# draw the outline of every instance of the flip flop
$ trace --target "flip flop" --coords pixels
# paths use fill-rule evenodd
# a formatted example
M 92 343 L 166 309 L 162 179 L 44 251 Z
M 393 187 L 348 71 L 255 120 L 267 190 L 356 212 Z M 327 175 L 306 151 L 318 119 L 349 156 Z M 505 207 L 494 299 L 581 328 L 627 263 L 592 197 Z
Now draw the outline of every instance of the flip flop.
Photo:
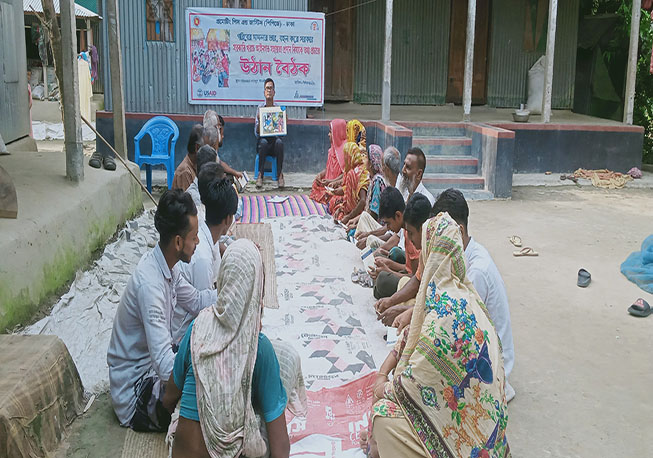
M 521 257 L 532 256 L 532 257 L 539 256 L 539 253 L 534 250 L 533 248 L 529 247 L 524 247 L 522 250 L 513 252 L 513 256 L 517 257 Z
M 514 245 L 516 247 L 522 247 L 522 241 L 521 237 L 517 236 L 518 235 L 514 235 L 510 237 L 509 238 L 510 243 Z
M 653 311 L 650 305 L 642 298 L 638 298 L 628 309 L 629 314 L 638 317 L 646 317 L 650 315 Z
M 584 288 L 586 288 L 591 282 L 591 275 L 588 271 L 584 269 L 580 269 L 578 273 L 577 286 Z

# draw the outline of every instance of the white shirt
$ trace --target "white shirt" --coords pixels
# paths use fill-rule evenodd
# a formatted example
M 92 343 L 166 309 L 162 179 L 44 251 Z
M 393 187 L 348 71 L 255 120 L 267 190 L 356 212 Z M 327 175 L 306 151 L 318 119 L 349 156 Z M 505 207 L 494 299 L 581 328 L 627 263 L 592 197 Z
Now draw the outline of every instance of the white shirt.
M 198 236 L 199 242 L 191 259 L 191 263 L 179 263 L 181 275 L 194 287 L 200 291 L 211 289 L 215 289 L 214 285 L 217 280 L 217 275 L 219 271 L 221 260 L 219 245 L 213 243 L 212 235 L 208 226 L 204 220 L 200 220 L 199 225 Z M 198 315 L 179 307 L 174 312 L 172 320 L 172 335 L 173 343 L 178 344 L 185 334 L 190 322 Z
M 198 222 L 205 220 L 205 206 L 201 202 L 201 198 L 199 192 L 198 183 L 198 179 L 196 176 L 193 181 L 186 191 L 186 192 L 190 194 L 196 206 L 198 213 Z
M 158 243 L 155 248 L 144 255 L 129 280 L 121 298 L 114 320 L 112 333 L 107 354 L 109 369 L 110 390 L 113 406 L 121 425 L 128 426 L 134 414 L 136 401 L 135 385 L 143 376 L 156 375 L 162 382 L 167 382 L 172 371 L 175 356 L 172 350 L 171 322 L 174 310 L 179 307 L 197 315 L 200 310 L 216 302 L 217 294 L 215 290 L 198 291 L 181 276 L 178 263 L 170 271 Z
M 435 199 L 433 195 L 427 190 L 421 180 L 413 193 L 419 193 L 427 197 L 431 205 L 435 204 Z M 401 192 L 405 202 L 407 203 L 412 194 L 409 194 L 408 190 L 402 186 L 403 180 L 403 175 L 399 174 L 395 187 Z
M 495 264 L 487 250 L 473 239 L 470 240 L 465 252 L 465 256 L 468 263 L 467 275 L 487 308 L 501 342 L 503 350 L 504 368 L 507 380 L 511 372 L 514 364 L 514 349 L 508 300 L 504 282 Z

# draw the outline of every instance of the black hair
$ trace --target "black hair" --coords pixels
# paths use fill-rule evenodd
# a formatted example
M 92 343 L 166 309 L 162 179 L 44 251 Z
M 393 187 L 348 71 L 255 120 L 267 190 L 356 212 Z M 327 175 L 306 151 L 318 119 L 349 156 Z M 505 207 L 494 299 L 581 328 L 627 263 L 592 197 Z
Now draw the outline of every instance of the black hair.
M 271 78 L 266 78 L 264 82 L 264 87 L 266 86 L 268 82 L 272 82 L 273 86 L 273 90 L 275 88 L 275 84 L 273 79 Z
M 237 212 L 238 204 L 238 196 L 231 182 L 225 178 L 220 179 L 215 179 L 208 183 L 204 188 L 204 194 L 201 199 L 206 208 L 206 215 L 205 220 L 208 225 L 216 225 L 222 223 L 229 215 L 233 215 Z
M 407 155 L 412 155 L 416 156 L 418 168 L 423 171 L 425 170 L 426 164 L 426 158 L 424 152 L 418 147 L 413 147 L 407 151 Z
M 207 187 L 212 181 L 216 179 L 220 180 L 226 177 L 226 173 L 220 163 L 214 162 L 210 162 L 203 165 L 200 170 L 198 176 L 198 188 L 200 196 L 202 203 L 204 203 L 204 197 L 207 192 Z
M 431 210 L 431 204 L 427 197 L 420 193 L 415 192 L 411 197 L 407 203 L 404 213 L 404 222 L 411 225 L 415 228 L 420 229 L 425 221 L 429 219 Z
M 440 194 L 432 208 L 431 215 L 435 217 L 438 213 L 447 212 L 458 224 L 462 225 L 466 228 L 468 227 L 469 207 L 461 191 L 453 188 L 449 188 Z
M 208 164 L 206 163 L 216 162 L 217 158 L 217 152 L 212 146 L 208 145 L 204 145 L 199 149 L 197 153 L 196 166 L 196 174 L 198 175 L 203 165 Z
M 160 236 L 160 241 L 163 246 L 167 245 L 175 236 L 179 235 L 185 237 L 190 229 L 190 223 L 189 216 L 197 215 L 197 209 L 190 195 L 180 189 L 166 190 L 161 197 L 155 215 L 154 220 L 155 226 Z
M 378 214 L 379 218 L 390 218 L 394 217 L 397 211 L 404 212 L 405 208 L 405 203 L 402 195 L 400 191 L 393 187 L 388 187 L 382 191 L 380 195 L 379 212 Z
M 195 146 L 198 145 L 201 147 L 203 143 L 203 126 L 200 124 L 195 124 L 191 129 L 187 146 L 187 151 L 190 155 L 195 153 Z
M 219 125 L 223 127 L 225 126 L 225 122 L 224 118 L 220 115 L 218 115 Z

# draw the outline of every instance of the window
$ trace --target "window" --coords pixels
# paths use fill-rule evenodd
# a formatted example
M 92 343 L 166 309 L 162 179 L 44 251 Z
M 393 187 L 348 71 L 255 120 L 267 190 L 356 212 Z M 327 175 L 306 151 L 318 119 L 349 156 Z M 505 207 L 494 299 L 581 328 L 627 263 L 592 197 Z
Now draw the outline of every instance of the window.
M 146 19 L 147 41 L 154 41 L 170 42 L 174 41 L 174 25 L 173 0 L 146 0 Z
M 223 7 L 226 8 L 251 8 L 251 0 L 223 0 Z

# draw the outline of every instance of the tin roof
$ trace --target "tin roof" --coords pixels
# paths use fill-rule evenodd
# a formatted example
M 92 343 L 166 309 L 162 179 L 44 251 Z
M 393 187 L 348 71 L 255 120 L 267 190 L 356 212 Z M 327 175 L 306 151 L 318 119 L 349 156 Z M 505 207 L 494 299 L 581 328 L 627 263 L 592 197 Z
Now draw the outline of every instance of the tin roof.
M 37 12 L 42 13 L 43 12 L 41 0 L 23 0 L 24 12 L 29 13 Z M 79 18 L 84 18 L 91 19 L 89 18 L 102 19 L 99 15 L 88 9 L 82 6 L 75 3 L 75 16 Z M 55 11 L 58 15 L 60 12 L 60 4 L 59 0 L 53 0 Z

